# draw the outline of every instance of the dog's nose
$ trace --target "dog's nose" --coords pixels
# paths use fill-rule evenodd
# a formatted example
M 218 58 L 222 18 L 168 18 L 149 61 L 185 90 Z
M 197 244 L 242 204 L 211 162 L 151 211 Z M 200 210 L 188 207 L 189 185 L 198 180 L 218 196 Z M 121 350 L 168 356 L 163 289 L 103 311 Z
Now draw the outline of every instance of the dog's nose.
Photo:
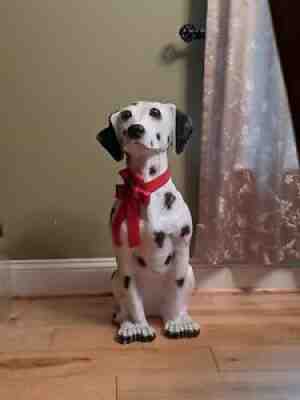
M 132 124 L 128 129 L 128 137 L 131 139 L 139 139 L 144 135 L 145 131 L 145 129 L 143 125 L 139 124 Z

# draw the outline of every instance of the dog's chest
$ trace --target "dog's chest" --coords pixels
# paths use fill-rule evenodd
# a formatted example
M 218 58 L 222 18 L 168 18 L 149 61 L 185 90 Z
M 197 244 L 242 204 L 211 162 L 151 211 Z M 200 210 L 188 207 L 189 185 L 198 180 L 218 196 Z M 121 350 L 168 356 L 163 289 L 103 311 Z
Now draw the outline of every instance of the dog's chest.
M 164 186 L 151 194 L 151 199 L 149 205 L 142 209 L 140 226 L 141 230 L 141 244 L 134 252 L 139 263 L 149 267 L 156 272 L 165 272 L 171 268 L 174 260 L 176 241 L 180 236 L 180 229 L 182 224 L 191 222 L 190 213 L 181 195 L 177 190 L 172 180 Z
M 176 232 L 180 224 L 182 218 L 187 219 L 186 210 L 187 208 L 183 200 L 181 195 L 177 190 L 172 181 L 169 181 L 166 185 L 151 194 L 150 202 L 148 206 L 142 208 L 141 218 L 142 223 L 143 221 L 145 233 L 150 237 L 155 239 L 155 233 L 162 232 L 166 235 L 176 234 Z
M 181 195 L 177 190 L 171 179 L 166 184 L 151 194 L 150 201 L 147 206 L 141 206 L 140 221 L 139 225 L 140 243 L 138 247 L 133 248 L 133 260 L 137 269 L 141 271 L 146 268 L 155 272 L 164 273 L 171 269 L 176 258 L 176 248 L 183 240 L 187 246 L 189 243 L 192 231 L 192 224 L 191 215 L 189 210 Z M 128 235 L 125 222 L 123 222 L 123 235 Z M 115 213 L 121 204 L 118 200 L 114 207 Z M 112 213 L 112 223 L 117 214 Z M 186 234 L 183 235 L 183 228 Z

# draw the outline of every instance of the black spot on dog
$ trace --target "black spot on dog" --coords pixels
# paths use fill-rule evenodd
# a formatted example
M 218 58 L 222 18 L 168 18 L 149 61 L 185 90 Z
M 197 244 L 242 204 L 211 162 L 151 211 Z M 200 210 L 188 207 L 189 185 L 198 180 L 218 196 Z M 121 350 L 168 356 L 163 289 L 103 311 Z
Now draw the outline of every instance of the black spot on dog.
M 176 197 L 173 193 L 169 192 L 166 192 L 164 196 L 165 198 L 165 206 L 167 209 L 171 209 L 172 206 L 176 199 Z
M 151 108 L 149 114 L 151 116 L 157 119 L 161 119 L 161 113 L 159 109 L 155 108 Z
M 186 279 L 182 278 L 177 280 L 176 279 L 177 286 L 181 288 L 183 287 L 185 280 Z
M 161 140 L 161 136 L 160 133 L 157 133 L 156 136 L 157 140 L 161 141 L 159 140 Z
M 124 110 L 122 111 L 121 111 L 120 115 L 122 120 L 125 121 L 126 121 L 132 117 L 132 114 L 130 110 Z
M 165 265 L 169 265 L 173 257 L 173 255 L 171 254 L 169 254 L 165 261 Z
M 169 145 L 170 141 L 170 136 L 168 136 L 167 138 L 167 142 Z
M 152 139 L 150 143 L 151 147 L 155 146 L 154 145 Z
M 110 221 L 112 221 L 113 215 L 116 209 L 114 208 L 116 207 L 112 207 L 110 214 Z
M 125 276 L 124 281 L 124 288 L 127 289 L 128 289 L 130 284 L 131 278 L 129 276 Z
M 191 233 L 191 229 L 189 225 L 186 225 L 182 227 L 180 236 L 183 237 L 190 234 Z
M 146 261 L 141 257 L 139 256 L 136 257 L 137 259 L 138 264 L 142 267 L 146 267 L 147 265 Z
M 156 168 L 153 166 L 151 166 L 149 170 L 149 174 L 152 176 L 156 174 L 157 172 Z
M 177 109 L 176 112 L 176 153 L 178 154 L 182 153 L 192 133 L 193 129 L 192 125 L 191 118 L 184 113 Z
M 158 247 L 160 248 L 164 247 L 163 246 L 166 235 L 163 231 L 158 231 L 160 232 L 155 232 L 154 235 L 154 240 Z
M 113 280 L 114 276 L 115 276 L 117 271 L 115 271 L 112 273 L 111 280 Z

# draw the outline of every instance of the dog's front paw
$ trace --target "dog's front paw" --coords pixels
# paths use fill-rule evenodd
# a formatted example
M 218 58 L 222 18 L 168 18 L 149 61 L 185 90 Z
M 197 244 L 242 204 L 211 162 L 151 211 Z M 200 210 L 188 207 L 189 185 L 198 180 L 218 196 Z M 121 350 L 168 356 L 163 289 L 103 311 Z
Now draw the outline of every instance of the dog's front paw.
M 165 336 L 172 339 L 197 337 L 200 333 L 200 328 L 199 324 L 193 321 L 188 315 L 183 315 L 185 316 L 181 316 L 176 319 L 167 321 L 165 325 L 164 330 Z
M 146 324 L 138 324 L 126 321 L 121 324 L 121 326 L 116 336 L 117 341 L 121 344 L 127 344 L 135 342 L 152 342 L 156 338 L 156 334 L 153 328 Z

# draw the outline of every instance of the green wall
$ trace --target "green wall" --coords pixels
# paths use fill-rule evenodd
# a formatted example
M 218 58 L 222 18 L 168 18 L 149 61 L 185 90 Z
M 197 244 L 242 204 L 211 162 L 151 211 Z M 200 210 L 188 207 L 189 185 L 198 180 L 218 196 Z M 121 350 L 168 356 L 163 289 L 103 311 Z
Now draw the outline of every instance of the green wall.
M 140 0 L 121 1 L 77 0 L 28 0 L 24 1 L 4 0 L 1 6 L 0 26 L 3 46 L 1 50 L 0 178 L 1 184 L 0 207 L 0 222 L 4 230 L 5 251 L 10 258 L 93 257 L 104 257 L 112 255 L 108 225 L 108 218 L 118 171 L 122 165 L 113 162 L 97 143 L 95 139 L 96 133 L 106 125 L 108 114 L 120 106 L 139 99 L 158 99 L 173 102 L 183 109 L 187 109 L 188 72 L 187 51 L 193 51 L 181 41 L 177 34 L 179 27 L 190 20 L 191 2 L 183 0 L 141 2 Z M 192 155 L 191 145 L 183 157 L 173 157 L 172 168 L 177 185 L 187 198 L 194 212 L 194 201 L 189 194 L 190 186 L 195 193 L 196 175 L 191 174 L 187 183 L 186 176 L 186 159 Z M 175 60 L 169 62 L 162 56 L 170 43 L 177 47 Z M 201 57 L 199 52 L 199 75 Z

